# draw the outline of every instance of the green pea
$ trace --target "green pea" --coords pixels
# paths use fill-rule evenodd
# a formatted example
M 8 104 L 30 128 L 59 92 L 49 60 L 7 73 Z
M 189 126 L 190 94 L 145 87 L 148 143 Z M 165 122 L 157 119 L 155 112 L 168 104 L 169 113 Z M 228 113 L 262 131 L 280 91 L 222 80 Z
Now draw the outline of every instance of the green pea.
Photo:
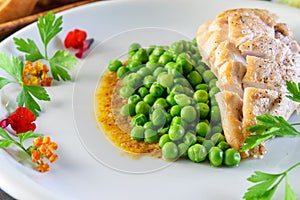
M 163 147 L 165 143 L 170 142 L 171 142 L 171 139 L 170 139 L 168 134 L 165 134 L 161 136 L 159 140 L 159 144 L 158 142 L 160 148 L 162 148 Z
M 173 118 L 169 112 L 166 112 L 166 123 L 169 124 L 170 124 Z
M 181 65 L 178 63 L 169 62 L 168 64 L 167 62 L 166 69 L 168 69 L 168 74 L 172 75 L 174 77 L 181 77 L 183 73 L 183 69 Z M 168 66 L 169 63 L 173 63 L 171 64 Z
M 153 105 L 154 108 L 162 108 L 167 109 L 169 106 L 169 104 L 168 104 L 166 99 L 162 98 L 158 98 L 158 100 L 157 98 Z
M 176 62 L 176 63 L 180 64 L 182 66 L 183 74 L 186 75 L 193 70 L 193 66 L 190 60 L 185 57 L 190 57 L 186 55 L 188 54 L 181 54 L 177 57 Z
M 136 114 L 141 114 L 148 115 L 150 110 L 150 105 L 143 101 L 140 101 L 136 104 L 135 109 Z
M 201 74 L 205 73 L 204 72 L 205 70 L 206 72 L 207 68 L 205 64 L 204 63 L 200 63 L 196 68 L 197 71 Z
M 185 129 L 183 128 L 184 127 L 178 124 L 172 124 L 170 127 L 170 128 L 168 132 L 169 136 L 172 141 L 177 141 L 183 138 L 183 137 L 185 133 Z
M 211 140 L 204 140 L 202 144 L 206 149 L 208 153 L 210 149 L 214 146 L 215 146 L 215 143 Z
M 187 76 L 188 81 L 190 82 L 192 86 L 196 86 L 196 85 L 201 83 L 202 82 L 202 78 L 200 74 L 196 71 L 191 71 Z
M 185 143 L 180 143 L 179 145 L 178 143 L 179 156 L 183 158 L 186 158 L 188 154 L 188 150 L 189 146 Z
M 144 129 L 148 129 L 157 130 L 157 127 L 150 121 L 147 122 L 143 125 Z
M 158 129 L 158 134 L 159 136 L 168 135 L 167 132 L 168 134 L 169 126 L 165 126 L 167 127 L 162 127 Z
M 134 52 L 138 51 L 141 47 L 142 46 L 138 43 L 133 43 L 129 46 L 128 51 L 129 52 Z
M 203 145 L 199 144 L 195 144 L 190 147 L 189 146 L 188 152 L 188 156 L 191 161 L 198 163 L 204 161 L 206 159 L 207 153 L 206 149 Z
M 194 107 L 192 106 L 184 106 L 181 110 L 181 111 L 180 115 L 182 119 L 183 119 L 189 123 L 191 123 L 195 121 L 197 117 L 197 113 Z
M 221 124 L 216 124 L 218 125 L 214 125 L 211 129 L 211 133 L 214 133 L 212 134 L 217 133 L 221 133 L 223 131 L 222 126 Z
M 194 91 L 188 87 L 183 87 L 184 91 L 184 95 L 185 94 L 190 97 L 193 97 Z
M 147 88 L 150 88 L 153 83 L 156 82 L 156 78 L 154 76 L 150 75 L 149 75 L 145 77 L 144 77 L 143 81 L 143 85 Z
M 210 89 L 211 88 L 216 87 L 217 79 L 213 79 L 211 80 L 210 80 L 208 85 Z
M 219 144 L 217 146 L 223 151 L 225 151 L 230 148 L 230 146 L 227 142 L 223 141 L 219 142 Z
M 207 92 L 208 90 L 208 85 L 206 84 L 201 83 L 203 84 L 199 84 L 195 86 L 195 89 L 198 90 L 203 90 Z
M 148 55 L 150 55 L 153 51 L 155 49 L 156 45 L 150 45 L 147 50 Z
M 210 102 L 211 106 L 218 106 L 217 100 L 216 100 L 215 96 L 214 96 L 210 98 Z
M 183 141 L 185 143 L 189 146 L 196 144 L 197 140 L 196 134 L 192 132 L 188 131 L 184 136 Z
M 179 77 L 174 79 L 174 83 L 177 84 L 182 85 L 184 87 L 190 87 L 190 84 L 186 78 L 182 77 Z
M 184 106 L 190 105 L 192 103 L 192 99 L 190 97 L 185 94 L 175 94 L 174 99 L 177 104 L 183 107 Z
M 131 71 L 136 71 L 140 68 L 142 67 L 142 62 L 138 60 L 131 60 L 127 63 L 126 68 L 127 68 Z
M 149 90 L 145 87 L 140 87 L 138 90 L 138 92 L 143 99 L 148 93 L 149 95 Z
M 128 103 L 130 104 L 126 104 L 122 106 L 120 111 L 121 115 L 126 116 L 126 117 L 135 115 L 135 105 L 133 104 Z
M 176 116 L 180 116 L 181 108 L 181 106 L 177 105 L 175 105 L 171 107 L 170 112 L 170 113 L 172 117 Z
M 221 133 L 215 133 L 211 136 L 211 140 L 216 144 L 217 144 L 222 141 L 225 141 L 225 136 Z
M 128 104 L 132 104 L 136 105 L 140 100 L 141 102 L 141 98 L 138 94 L 134 94 L 128 98 Z
M 167 72 L 165 71 L 167 70 L 162 67 L 158 67 L 154 70 L 153 75 L 153 76 L 157 77 L 158 75 L 164 72 Z
M 196 106 L 195 106 L 198 112 L 199 114 L 200 112 L 200 119 L 204 119 L 209 115 L 210 111 L 210 110 L 209 106 L 205 103 L 197 103 Z
M 216 78 L 212 71 L 210 70 L 205 70 L 202 75 L 203 79 L 205 82 L 205 83 L 209 83 L 212 79 L 216 79 Z
M 151 55 L 160 56 L 165 52 L 164 48 L 159 46 L 155 47 L 151 54 Z
M 176 124 L 181 125 L 185 130 L 188 126 L 188 123 L 180 117 L 179 116 L 175 116 L 175 118 L 174 116 L 171 122 L 171 125 Z
M 158 135 L 156 131 L 151 129 L 146 129 L 144 133 L 144 138 L 145 136 L 144 141 L 147 143 L 154 143 L 158 141 Z
M 131 139 L 139 141 L 143 141 L 144 139 L 144 128 L 141 126 L 136 126 L 132 128 L 130 135 Z
M 209 97 L 208 93 L 204 90 L 198 90 L 194 93 L 193 97 L 197 102 L 206 103 L 208 101 Z
M 216 94 L 221 91 L 220 90 L 219 88 L 215 86 L 216 87 L 212 87 L 209 92 L 209 96 L 212 97 L 216 95 L 214 94 Z
M 173 84 L 173 82 L 174 80 L 172 75 L 168 74 L 162 74 L 158 76 L 157 81 L 157 82 L 163 86 L 164 87 L 166 87 L 171 88 Z
M 138 74 L 143 77 L 147 77 L 145 76 L 150 75 L 152 74 L 152 72 L 149 68 L 145 67 L 140 68 L 137 72 L 137 74 Z
M 204 137 L 206 136 L 209 131 L 209 125 L 207 123 L 203 122 L 199 122 L 196 126 L 196 132 L 199 136 Z
M 147 118 L 146 117 L 144 114 L 138 114 L 134 116 L 131 120 L 132 124 L 136 126 L 142 126 L 147 122 Z
M 196 136 L 197 140 L 197 143 L 202 144 L 205 140 L 205 138 L 200 136 Z
M 152 94 L 147 94 L 143 99 L 143 101 L 147 103 L 151 106 L 153 105 L 156 99 L 156 97 Z
M 166 98 L 167 101 L 169 105 L 173 106 L 177 104 L 174 98 L 175 94 L 174 93 L 170 93 Z
M 109 71 L 115 72 L 122 66 L 122 62 L 117 59 L 114 59 L 110 61 L 108 67 Z
M 162 150 L 162 155 L 164 159 L 168 161 L 172 161 L 176 159 L 178 155 L 179 151 L 177 145 L 175 143 L 171 142 L 167 142 L 163 145 Z
M 151 92 L 149 93 L 155 96 L 155 97 L 159 97 L 163 94 L 164 90 L 164 88 L 158 83 L 156 82 L 152 84 L 149 91 Z
M 152 54 L 150 55 L 149 56 L 149 61 L 155 63 L 157 63 L 159 58 L 159 56 Z
M 171 44 L 170 48 L 173 52 L 177 54 L 181 53 L 184 49 L 184 45 L 180 42 L 173 42 L 175 43 Z
M 172 61 L 173 57 L 172 59 L 172 55 L 170 55 L 170 54 L 165 52 L 165 53 L 162 54 L 159 58 L 158 63 L 165 65 L 166 64 L 171 61 Z
M 209 153 L 208 157 L 211 165 L 216 167 L 221 166 L 223 162 L 223 158 L 224 152 L 218 147 L 212 147 L 209 152 Z
M 140 50 L 139 48 L 137 52 L 136 50 L 136 53 L 130 58 L 133 60 L 134 60 L 138 61 L 142 63 L 146 63 L 148 60 L 148 54 L 146 50 L 147 49 L 140 48 Z
M 129 86 L 123 86 L 120 90 L 120 96 L 123 98 L 128 98 L 133 94 L 134 94 L 135 91 L 134 88 L 133 88 Z
M 180 94 L 184 93 L 184 89 L 182 85 L 177 84 L 175 85 L 174 85 L 171 91 L 172 94 L 173 92 L 174 96 L 176 94 Z
M 151 119 L 152 123 L 156 126 L 163 126 L 166 122 L 166 117 L 165 110 L 162 109 L 162 108 L 158 108 L 156 109 L 152 112 Z
M 211 117 L 211 121 L 215 122 L 219 122 L 221 121 L 220 110 L 218 106 L 212 106 L 211 109 L 211 115 L 210 113 Z
M 136 73 L 131 73 L 127 75 L 126 75 L 123 80 L 124 80 L 125 85 L 129 86 L 133 88 L 135 88 L 141 85 L 142 79 L 142 77 Z
M 228 166 L 235 166 L 239 164 L 241 160 L 241 158 L 240 153 L 236 150 L 232 148 L 230 148 L 225 151 L 224 160 L 224 164 Z
M 119 67 L 116 73 L 117 77 L 120 78 L 124 78 L 128 72 L 129 70 L 129 69 L 123 66 Z

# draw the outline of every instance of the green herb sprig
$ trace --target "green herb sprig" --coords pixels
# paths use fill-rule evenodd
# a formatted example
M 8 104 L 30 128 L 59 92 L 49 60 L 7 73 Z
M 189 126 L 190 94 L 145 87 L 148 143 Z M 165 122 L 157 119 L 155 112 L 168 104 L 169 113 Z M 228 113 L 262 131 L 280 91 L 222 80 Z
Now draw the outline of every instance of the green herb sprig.
M 248 189 L 246 193 L 244 194 L 243 199 L 248 200 L 262 199 L 267 200 L 271 199 L 281 182 L 285 179 L 285 200 L 296 200 L 296 196 L 289 183 L 288 180 L 287 176 L 289 172 L 295 168 L 300 165 L 300 161 L 285 171 L 281 173 L 275 174 L 268 173 L 257 171 L 247 179 L 249 181 L 253 183 L 255 183 L 255 185 L 249 188 Z
M 18 95 L 16 99 L 16 103 L 17 102 L 19 107 L 24 106 L 31 110 L 37 117 L 40 110 L 41 112 L 41 108 L 37 102 L 36 99 L 46 101 L 50 101 L 50 98 L 47 92 L 43 87 L 39 86 L 35 86 L 27 85 L 22 81 L 22 77 L 24 66 L 23 62 L 17 59 L 16 57 L 12 56 L 11 61 L 9 58 L 5 53 L 0 53 L 0 67 L 4 70 L 16 80 L 12 80 L 2 77 L 0 77 L 0 89 L 1 89 L 5 86 L 10 83 L 13 83 L 21 85 L 21 90 Z
M 52 57 L 49 57 L 48 46 L 50 42 L 62 29 L 62 16 L 56 18 L 53 12 L 49 12 L 47 15 L 43 16 L 38 19 L 37 25 L 41 40 L 43 44 L 43 54 L 39 49 L 37 44 L 33 40 L 29 39 L 26 40 L 22 38 L 13 38 L 18 50 L 25 53 L 25 57 L 27 61 L 34 62 L 38 60 L 45 60 L 49 62 L 52 76 L 55 80 L 61 80 L 65 81 L 67 80 L 71 80 L 71 75 L 67 72 L 74 67 L 77 62 L 77 60 L 74 55 L 69 53 L 69 51 L 65 50 L 57 50 Z

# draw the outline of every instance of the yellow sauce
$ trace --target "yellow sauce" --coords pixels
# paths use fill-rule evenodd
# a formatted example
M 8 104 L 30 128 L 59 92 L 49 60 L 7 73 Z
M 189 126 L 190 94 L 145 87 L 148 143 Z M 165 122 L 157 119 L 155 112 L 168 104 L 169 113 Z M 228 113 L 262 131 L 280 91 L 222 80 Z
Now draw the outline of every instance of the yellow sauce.
M 101 126 L 104 133 L 110 140 L 114 144 L 121 149 L 134 155 L 148 154 L 154 157 L 161 157 L 161 151 L 157 143 L 150 144 L 143 142 L 139 142 L 131 139 L 130 136 L 131 127 L 130 124 L 130 118 L 125 117 L 120 114 L 120 110 L 122 106 L 127 102 L 119 96 L 119 90 L 122 82 L 118 80 L 115 72 L 106 71 L 102 77 L 98 88 L 96 92 L 96 112 L 97 120 Z

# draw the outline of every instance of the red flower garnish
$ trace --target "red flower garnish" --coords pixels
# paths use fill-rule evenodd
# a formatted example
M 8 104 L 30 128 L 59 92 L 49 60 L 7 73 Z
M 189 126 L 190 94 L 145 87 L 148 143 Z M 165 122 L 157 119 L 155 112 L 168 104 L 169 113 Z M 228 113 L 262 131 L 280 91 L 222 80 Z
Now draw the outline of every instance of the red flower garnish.
M 33 112 L 28 109 L 25 107 L 18 107 L 14 113 L 12 114 L 7 118 L 2 120 L 0 123 L 1 128 L 6 128 L 9 124 L 13 130 L 18 134 L 18 133 L 22 133 L 32 130 L 30 131 L 34 131 L 36 127 L 36 125 L 34 122 L 36 119 L 36 117 Z
M 87 34 L 85 31 L 77 29 L 73 29 L 75 30 L 69 32 L 66 37 L 64 41 L 64 45 L 66 48 L 70 48 L 79 49 L 79 51 L 74 55 L 78 58 L 82 58 L 85 51 L 86 52 L 88 50 L 91 45 L 93 41 L 93 39 L 85 39 L 87 38 Z

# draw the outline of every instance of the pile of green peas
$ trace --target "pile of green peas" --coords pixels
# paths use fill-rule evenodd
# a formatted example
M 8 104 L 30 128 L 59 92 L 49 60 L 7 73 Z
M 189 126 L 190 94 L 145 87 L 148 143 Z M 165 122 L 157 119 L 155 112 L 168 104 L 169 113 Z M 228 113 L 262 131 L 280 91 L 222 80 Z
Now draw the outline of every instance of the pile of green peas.
M 215 76 L 202 61 L 195 40 L 189 41 L 180 40 L 168 46 L 151 46 L 147 48 L 143 48 L 139 43 L 132 43 L 128 50 L 128 62 L 123 65 L 121 61 L 117 59 L 111 60 L 108 67 L 109 71 L 116 72 L 117 77 L 123 81 L 123 85 L 120 90 L 120 96 L 128 102 L 122 106 L 120 112 L 122 116 L 130 117 L 132 128 L 130 135 L 133 140 L 142 141 L 149 143 L 158 143 L 162 151 L 162 155 L 165 160 L 171 161 L 181 158 L 187 158 L 194 162 L 198 163 L 207 160 L 214 166 L 219 166 L 223 164 L 230 166 L 238 165 L 241 159 L 239 152 L 229 146 L 225 139 L 222 128 L 219 108 L 214 95 L 220 91 L 216 84 L 217 80 Z

